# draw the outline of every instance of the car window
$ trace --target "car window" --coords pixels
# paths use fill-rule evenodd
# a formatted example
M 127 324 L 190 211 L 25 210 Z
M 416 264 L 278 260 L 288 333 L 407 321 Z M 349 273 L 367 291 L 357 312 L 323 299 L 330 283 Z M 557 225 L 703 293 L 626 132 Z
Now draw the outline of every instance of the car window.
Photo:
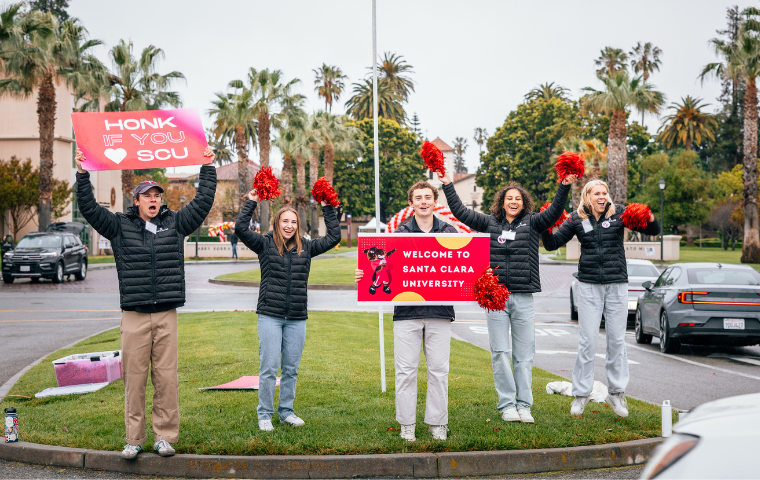
M 61 247 L 62 241 L 62 237 L 58 235 L 35 235 L 33 236 L 26 236 L 19 241 L 17 248 L 23 249 L 26 248 L 57 248 Z
M 655 277 L 659 276 L 659 272 L 654 266 L 650 265 L 632 264 L 627 264 L 627 270 L 628 276 L 641 277 Z
M 654 286 L 654 287 L 658 287 L 663 286 L 665 282 L 673 267 L 670 267 L 664 271 L 657 280 Z
M 689 269 L 688 273 L 688 277 L 691 284 L 715 284 L 738 285 L 760 285 L 760 274 L 753 269 L 748 269 L 728 268 L 724 267 L 716 268 L 705 268 Z
M 682 272 L 681 268 L 677 267 L 672 267 L 671 271 L 665 281 L 664 285 L 667 286 L 672 286 L 680 277 Z
M 64 247 L 68 247 L 71 246 L 71 238 L 72 237 L 66 236 L 64 238 Z
M 78 237 L 72 237 L 75 245 L 80 246 L 82 245 L 81 239 Z

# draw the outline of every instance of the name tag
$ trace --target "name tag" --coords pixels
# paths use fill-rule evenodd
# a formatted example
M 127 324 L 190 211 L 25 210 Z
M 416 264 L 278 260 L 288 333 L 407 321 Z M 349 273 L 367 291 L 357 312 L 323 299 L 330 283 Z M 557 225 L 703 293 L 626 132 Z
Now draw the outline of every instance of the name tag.
M 502 230 L 502 234 L 498 238 L 499 243 L 504 243 L 507 241 L 511 241 L 515 239 L 516 235 L 517 234 L 513 231 Z
M 146 222 L 145 226 L 146 230 L 154 234 L 158 233 L 157 232 L 157 226 L 151 222 Z
M 593 230 L 593 228 L 591 224 L 590 219 L 586 219 L 582 221 L 582 225 L 584 230 L 584 233 L 587 233 Z

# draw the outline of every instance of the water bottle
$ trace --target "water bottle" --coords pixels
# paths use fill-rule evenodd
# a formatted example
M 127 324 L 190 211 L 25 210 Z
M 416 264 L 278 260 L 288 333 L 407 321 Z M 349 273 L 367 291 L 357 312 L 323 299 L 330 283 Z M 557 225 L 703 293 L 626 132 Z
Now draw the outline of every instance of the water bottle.
M 669 400 L 665 400 L 662 405 L 662 437 L 665 438 L 672 436 L 672 408 Z
M 14 442 L 18 442 L 18 431 L 19 425 L 18 416 L 14 407 L 10 407 L 5 409 L 5 442 L 8 443 Z

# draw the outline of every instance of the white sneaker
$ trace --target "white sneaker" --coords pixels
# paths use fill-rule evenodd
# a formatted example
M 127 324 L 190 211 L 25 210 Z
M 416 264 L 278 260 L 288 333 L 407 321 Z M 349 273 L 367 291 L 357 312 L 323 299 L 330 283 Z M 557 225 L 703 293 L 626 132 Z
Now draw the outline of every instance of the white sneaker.
M 274 429 L 271 419 L 261 419 L 258 421 L 259 429 L 262 431 L 273 431 Z
M 579 416 L 583 414 L 585 407 L 589 401 L 589 397 L 575 397 L 571 405 L 570 415 L 575 416 Z
M 503 420 L 509 422 L 521 421 L 521 418 L 516 408 L 510 407 L 505 409 L 501 412 Z
M 606 402 L 618 416 L 625 418 L 628 417 L 629 413 L 627 407 L 627 401 L 624 392 L 620 392 L 618 393 L 613 393 L 607 395 Z
M 281 423 L 285 423 L 295 427 L 301 426 L 305 425 L 305 422 L 295 414 L 292 414 L 285 418 L 286 419 L 281 419 Z
M 535 423 L 534 418 L 533 418 L 529 409 L 521 408 L 520 407 L 517 411 L 519 416 L 520 421 L 523 423 L 531 423 L 531 424 Z
M 415 430 L 415 423 L 410 425 L 401 425 L 400 437 L 410 442 L 416 441 Z
M 448 431 L 447 425 L 431 425 L 429 428 L 430 433 L 431 433 L 434 440 L 439 440 L 443 441 L 447 440 L 447 429 Z
M 159 441 L 154 443 L 154 452 L 160 456 L 167 457 L 175 455 L 175 449 L 168 442 L 164 440 Z
M 142 445 L 136 445 L 126 444 L 121 454 L 122 458 L 129 460 L 135 459 L 138 455 L 143 449 Z

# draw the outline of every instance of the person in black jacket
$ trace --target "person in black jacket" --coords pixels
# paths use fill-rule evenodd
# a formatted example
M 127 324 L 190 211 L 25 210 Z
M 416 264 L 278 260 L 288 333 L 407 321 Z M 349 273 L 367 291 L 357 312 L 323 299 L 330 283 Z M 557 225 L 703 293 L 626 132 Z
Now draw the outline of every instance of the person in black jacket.
M 432 305 L 428 306 L 394 306 L 394 350 L 396 419 L 401 424 L 400 436 L 408 441 L 416 441 L 415 431 L 417 400 L 417 377 L 420 360 L 420 349 L 424 347 L 428 373 L 428 377 L 425 416 L 424 420 L 434 440 L 446 440 L 448 419 L 448 383 L 451 325 L 455 318 L 454 307 Z M 408 203 L 415 210 L 412 219 L 398 228 L 394 233 L 458 233 L 454 227 L 435 217 L 433 213 L 438 197 L 438 190 L 427 182 L 419 181 L 408 190 Z M 356 268 L 355 279 L 357 283 L 364 277 L 364 271 Z
M 457 219 L 475 231 L 491 234 L 490 251 L 490 266 L 500 283 L 509 288 L 510 294 L 504 310 L 486 312 L 495 388 L 498 396 L 497 408 L 505 421 L 535 422 L 531 412 L 533 402 L 532 389 L 532 369 L 535 352 L 535 326 L 533 294 L 541 291 L 539 269 L 538 245 L 539 235 L 554 224 L 561 216 L 572 184 L 576 176 L 571 175 L 563 179 L 549 208 L 541 212 L 533 212 L 533 202 L 528 192 L 516 183 L 511 183 L 496 193 L 488 216 L 466 208 L 462 203 L 448 177 L 439 174 L 450 209 Z M 512 341 L 511 366 L 510 361 L 510 328 Z
M 234 260 L 238 260 L 237 247 L 238 242 L 238 238 L 234 231 L 233 231 L 229 234 L 228 238 L 231 244 L 232 254 L 232 259 Z
M 154 181 L 142 181 L 134 190 L 134 204 L 124 213 L 113 213 L 98 204 L 92 192 L 89 173 L 81 167 L 85 157 L 79 149 L 76 153 L 78 207 L 85 219 L 102 236 L 110 240 L 115 259 L 120 291 L 121 320 L 122 369 L 125 391 L 125 419 L 127 444 L 122 451 L 122 458 L 133 459 L 139 454 L 146 439 L 145 424 L 145 392 L 149 370 L 154 388 L 152 419 L 154 434 L 154 449 L 161 457 L 175 454 L 171 444 L 178 441 L 179 430 L 177 309 L 185 304 L 184 253 L 184 239 L 202 224 L 212 207 L 216 188 L 216 170 L 212 165 L 215 156 L 209 147 L 204 153 L 207 163 L 201 168 L 197 193 L 192 202 L 175 212 L 161 204 L 162 188 Z
M 263 235 L 251 230 L 251 217 L 259 200 L 256 191 L 252 190 L 236 222 L 235 233 L 246 246 L 257 253 L 261 271 L 261 280 L 257 307 L 260 365 L 258 419 L 259 428 L 263 431 L 273 431 L 274 395 L 277 370 L 282 368 L 278 413 L 280 422 L 295 426 L 303 426 L 305 422 L 294 413 L 293 405 L 295 398 L 298 369 L 305 343 L 307 312 L 307 283 L 310 271 L 311 259 L 335 247 L 340 241 L 340 227 L 334 208 L 322 203 L 327 235 L 316 240 L 305 240 L 297 211 L 288 205 L 277 211 L 272 222 L 273 230 Z
M 610 203 L 607 184 L 600 180 L 592 180 L 583 187 L 578 208 L 556 233 L 544 232 L 542 238 L 546 250 L 554 250 L 566 244 L 575 234 L 582 246 L 578 267 L 577 305 L 578 309 L 579 337 L 578 353 L 572 375 L 572 392 L 574 397 L 570 415 L 581 415 L 589 399 L 594 384 L 594 364 L 601 320 L 604 314 L 607 343 L 605 368 L 609 394 L 606 401 L 620 417 L 628 417 L 627 403 L 624 394 L 629 378 L 628 363 L 625 345 L 625 335 L 627 323 L 628 276 L 624 245 L 624 226 L 620 218 L 627 207 Z M 660 234 L 660 227 L 652 213 L 645 228 L 637 230 L 648 235 Z

